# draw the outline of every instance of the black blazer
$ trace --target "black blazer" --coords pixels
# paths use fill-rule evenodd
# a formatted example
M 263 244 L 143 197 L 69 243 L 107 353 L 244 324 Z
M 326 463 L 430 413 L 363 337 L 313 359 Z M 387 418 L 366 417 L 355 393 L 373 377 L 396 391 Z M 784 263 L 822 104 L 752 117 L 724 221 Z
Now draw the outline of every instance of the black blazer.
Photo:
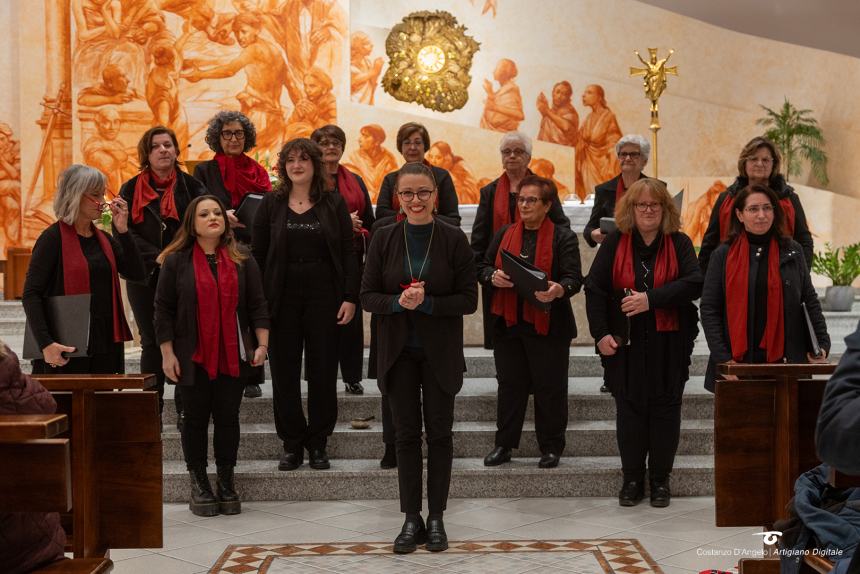
M 194 384 L 194 365 L 192 358 L 197 346 L 197 296 L 193 257 L 193 247 L 170 254 L 164 261 L 159 276 L 155 299 L 155 311 L 154 318 L 156 338 L 159 345 L 167 341 L 173 341 L 174 353 L 179 361 L 181 378 L 176 384 L 186 386 Z M 259 270 L 255 260 L 249 256 L 241 264 L 237 264 L 239 294 L 237 312 L 240 328 L 243 332 L 250 329 L 252 336 L 256 328 L 269 328 L 270 324 Z
M 592 247 L 596 247 L 597 243 L 592 239 L 591 235 L 592 231 L 600 228 L 600 219 L 603 217 L 614 217 L 614 212 L 618 181 L 622 176 L 620 174 L 610 180 L 597 185 L 595 188 L 595 196 L 592 211 L 583 232 L 586 243 Z M 639 178 L 647 177 L 644 173 L 640 173 Z
M 854 475 L 860 474 L 860 323 L 858 329 L 845 339 L 846 349 L 835 372 L 827 383 L 819 415 L 816 437 L 817 451 L 822 460 L 843 472 Z
M 38 347 L 42 349 L 54 342 L 49 330 L 44 311 L 44 299 L 53 296 L 64 295 L 62 244 L 58 221 L 45 229 L 35 243 L 25 281 L 22 299 L 26 317 L 32 328 Z M 142 281 L 145 277 L 143 263 L 131 233 L 122 234 L 116 233 L 112 236 L 108 234 L 119 274 L 133 281 Z M 91 306 L 105 303 L 92 300 Z
M 430 165 L 435 179 L 438 191 L 438 214 L 445 217 L 444 221 L 459 227 L 461 220 L 458 205 L 458 197 L 450 173 L 445 169 Z M 376 218 L 381 219 L 385 217 L 398 215 L 392 207 L 392 198 L 396 186 L 397 170 L 385 175 L 377 199 Z
M 553 257 L 551 273 L 551 279 L 564 287 L 564 297 L 553 300 L 550 310 L 550 323 L 548 336 L 567 339 L 568 343 L 577 336 L 577 329 L 570 302 L 570 298 L 580 290 L 583 282 L 578 242 L 575 232 L 561 225 L 554 225 L 553 236 Z M 491 309 L 493 296 L 495 292 L 491 282 L 492 275 L 496 268 L 495 261 L 502 238 L 511 225 L 506 225 L 499 229 L 486 252 L 485 256 L 478 264 L 478 279 L 484 287 L 484 295 L 487 300 L 486 308 Z M 485 317 L 485 325 L 490 324 L 505 328 L 505 319 L 488 313 Z
M 144 208 L 144 220 L 138 224 L 134 224 L 131 219 L 131 215 L 134 203 L 134 190 L 139 174 L 123 184 L 120 190 L 120 196 L 127 202 L 129 211 L 129 231 L 143 259 L 146 275 L 145 280 L 157 265 L 155 261 L 160 252 L 171 242 L 183 219 L 187 206 L 194 198 L 208 193 L 207 188 L 198 180 L 182 171 L 177 169 L 177 181 L 174 193 L 174 197 L 179 218 L 179 223 L 169 220 L 162 225 L 162 220 L 157 202 L 151 202 Z
M 779 248 L 779 269 L 782 280 L 785 336 L 784 358 L 789 363 L 808 363 L 806 353 L 811 351 L 811 345 L 808 341 L 807 328 L 801 305 L 802 301 L 806 304 L 820 347 L 829 353 L 831 343 L 823 313 L 799 244 L 792 240 Z M 723 243 L 713 252 L 705 279 L 700 305 L 701 321 L 710 352 L 710 358 L 705 377 L 705 388 L 713 392 L 716 375 L 716 365 L 732 359 L 726 311 L 725 270 L 730 245 Z
M 285 231 L 288 213 L 288 195 L 273 192 L 265 195 L 256 213 L 253 229 L 252 252 L 262 273 L 264 290 L 271 317 L 277 317 L 286 276 L 288 249 Z M 335 287 L 338 299 L 356 303 L 358 296 L 359 279 L 358 263 L 354 252 L 352 223 L 344 199 L 338 194 L 325 191 L 315 207 L 328 248 L 337 281 Z
M 372 239 L 366 261 L 361 290 L 362 307 L 376 316 L 378 336 L 377 379 L 380 390 L 386 393 L 386 375 L 405 347 L 411 322 L 419 335 L 425 353 L 439 383 L 447 393 L 456 394 L 462 386 L 465 363 L 463 351 L 463 316 L 475 312 L 477 304 L 476 268 L 472 253 L 464 233 L 458 228 L 437 219 L 430 253 L 431 263 L 425 281 L 425 295 L 433 299 L 432 315 L 417 311 L 393 312 L 392 307 L 402 291 L 400 284 L 410 280 L 404 268 L 405 252 L 403 221 L 379 228 Z

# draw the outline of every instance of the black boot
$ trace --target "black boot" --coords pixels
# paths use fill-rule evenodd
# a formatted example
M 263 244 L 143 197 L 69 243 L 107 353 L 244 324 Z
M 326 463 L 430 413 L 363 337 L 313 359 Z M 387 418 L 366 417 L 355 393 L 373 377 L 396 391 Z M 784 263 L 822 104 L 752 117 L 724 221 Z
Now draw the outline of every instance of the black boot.
M 652 479 L 650 482 L 650 503 L 652 507 L 662 508 L 670 505 L 671 495 L 668 477 L 661 479 Z
M 625 480 L 621 490 L 619 493 L 619 502 L 620 506 L 631 507 L 639 503 L 644 498 L 644 482 L 640 480 Z
M 191 501 L 189 507 L 191 511 L 194 515 L 207 517 L 216 516 L 219 512 L 219 505 L 213 494 L 205 466 L 199 466 L 189 470 L 191 481 Z
M 234 482 L 234 466 L 217 467 L 217 474 L 216 491 L 220 514 L 227 515 L 234 515 L 241 513 L 241 503 L 238 495 L 235 491 Z
M 389 444 L 385 443 L 385 452 L 383 457 L 380 461 L 380 467 L 384 469 L 390 469 L 397 468 L 397 463 L 396 448 L 394 444 Z
M 417 546 L 425 543 L 427 539 L 427 531 L 423 520 L 419 514 L 417 517 L 407 517 L 402 528 L 401 532 L 396 538 L 394 542 L 393 549 L 394 553 L 403 554 L 414 552 L 417 548 Z

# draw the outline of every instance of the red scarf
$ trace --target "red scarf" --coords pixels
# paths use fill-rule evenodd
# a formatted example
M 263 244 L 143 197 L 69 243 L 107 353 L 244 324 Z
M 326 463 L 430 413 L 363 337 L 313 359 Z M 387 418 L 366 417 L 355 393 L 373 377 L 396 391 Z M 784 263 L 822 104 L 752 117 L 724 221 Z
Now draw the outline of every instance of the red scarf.
M 550 219 L 546 217 L 538 230 L 535 257 L 535 266 L 545 272 L 551 278 L 553 255 L 553 245 L 554 225 Z M 507 327 L 517 324 L 517 306 L 518 296 L 513 288 L 494 290 L 491 310 L 493 314 L 504 317 Z M 523 239 L 524 223 L 520 221 L 508 227 L 501 241 L 495 260 L 495 265 L 497 269 L 502 269 L 502 250 L 506 250 L 517 255 L 521 253 Z M 524 300 L 523 309 L 523 320 L 532 324 L 539 335 L 547 335 L 549 330 L 550 314 L 538 309 L 528 302 Z
M 392 202 L 391 200 L 392 209 L 397 212 L 396 217 L 397 222 L 404 220 L 406 218 L 405 214 L 400 212 L 400 203 L 396 188 L 392 193 Z M 433 166 L 425 159 L 421 162 L 429 168 L 430 168 L 434 184 L 436 186 L 435 176 L 432 172 Z M 437 190 L 437 195 L 433 206 L 438 209 L 439 200 L 438 187 Z
M 236 209 L 248 193 L 263 193 L 271 191 L 272 187 L 268 173 L 261 165 L 244 153 L 237 156 L 229 156 L 220 152 L 215 155 L 215 160 L 218 164 L 224 186 L 230 194 L 231 200 L 231 208 Z
M 150 185 L 150 176 L 154 181 L 156 186 L 165 190 L 161 196 L 160 207 L 162 219 L 172 218 L 179 222 L 179 217 L 175 203 L 174 192 L 178 175 L 174 168 L 169 177 L 162 181 L 148 168 L 139 173 L 135 186 L 132 209 L 132 223 L 137 224 L 143 223 L 144 215 L 144 209 L 150 202 L 159 198 L 159 192 Z
M 719 218 L 720 243 L 726 242 L 730 227 L 730 223 L 734 208 L 734 196 L 727 192 L 724 200 L 720 207 Z M 779 201 L 785 215 L 786 231 L 793 238 L 795 225 L 795 210 L 789 196 L 779 200 Z
M 619 174 L 616 190 L 615 200 L 617 204 L 623 195 L 626 190 L 626 188 L 624 184 L 623 177 Z
M 735 361 L 742 362 L 748 349 L 747 330 L 749 287 L 749 242 L 746 232 L 741 232 L 729 249 L 726 262 L 725 277 L 726 308 L 732 357 Z M 764 335 L 758 347 L 766 350 L 766 361 L 772 363 L 783 359 L 785 338 L 782 281 L 779 269 L 779 247 L 775 236 L 771 237 L 768 258 L 766 325 Z
M 86 294 L 91 293 L 89 269 L 89 265 L 80 245 L 77 233 L 73 227 L 61 221 L 59 225 L 61 237 L 61 252 L 63 264 L 64 295 Z M 119 283 L 115 257 L 109 238 L 105 233 L 92 226 L 93 231 L 104 254 L 110 265 L 112 277 L 112 297 L 113 339 L 115 343 L 133 339 L 126 321 Z
M 634 253 L 631 233 L 622 233 L 614 256 L 613 267 L 613 287 L 617 292 L 626 289 L 635 289 Z M 664 234 L 655 259 L 654 268 L 654 288 L 658 288 L 676 279 L 678 275 L 678 264 L 674 244 L 670 235 Z M 657 332 L 679 331 L 679 317 L 677 308 L 654 308 Z
M 364 213 L 366 206 L 365 197 L 357 178 L 351 171 L 341 165 L 338 165 L 336 177 L 338 191 L 345 201 L 350 213 L 357 212 L 360 216 Z M 366 228 L 362 228 L 359 234 L 367 236 L 369 232 Z
M 193 248 L 193 261 L 197 301 L 198 342 L 192 360 L 203 367 L 211 381 L 220 373 L 232 377 L 239 377 L 238 334 L 237 316 L 238 296 L 238 275 L 235 263 L 229 258 L 226 247 L 220 246 L 217 252 L 218 260 L 217 264 L 218 272 L 217 283 L 202 248 L 196 242 Z

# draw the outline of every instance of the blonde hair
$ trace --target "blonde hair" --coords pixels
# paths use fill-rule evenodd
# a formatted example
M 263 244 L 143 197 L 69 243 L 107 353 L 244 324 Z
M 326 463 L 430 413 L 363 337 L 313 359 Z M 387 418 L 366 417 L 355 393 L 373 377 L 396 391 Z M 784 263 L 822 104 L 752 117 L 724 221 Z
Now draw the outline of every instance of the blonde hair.
M 73 164 L 62 172 L 59 177 L 53 203 L 53 209 L 57 219 L 69 225 L 73 225 L 78 218 L 80 202 L 84 194 L 91 191 L 96 191 L 103 193 L 107 185 L 107 178 L 102 172 L 92 167 L 80 164 Z
M 644 192 L 650 192 L 655 201 L 659 203 L 662 209 L 661 230 L 666 235 L 680 231 L 680 214 L 665 184 L 657 179 L 649 178 L 642 178 L 635 182 L 623 195 L 615 207 L 615 217 L 617 226 L 622 233 L 629 233 L 635 228 L 635 205 Z

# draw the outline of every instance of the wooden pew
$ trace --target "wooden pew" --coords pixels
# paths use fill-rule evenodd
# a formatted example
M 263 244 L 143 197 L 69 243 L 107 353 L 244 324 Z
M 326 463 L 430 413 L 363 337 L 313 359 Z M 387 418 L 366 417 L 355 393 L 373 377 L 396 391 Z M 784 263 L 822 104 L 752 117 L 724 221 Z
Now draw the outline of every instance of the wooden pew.
M 141 390 L 154 384 L 154 375 L 32 375 L 52 393 L 58 405 L 58 412 L 69 416 L 72 478 L 72 507 L 70 527 L 70 550 L 76 558 L 106 558 L 111 548 L 158 548 L 162 546 L 162 451 L 157 392 Z

